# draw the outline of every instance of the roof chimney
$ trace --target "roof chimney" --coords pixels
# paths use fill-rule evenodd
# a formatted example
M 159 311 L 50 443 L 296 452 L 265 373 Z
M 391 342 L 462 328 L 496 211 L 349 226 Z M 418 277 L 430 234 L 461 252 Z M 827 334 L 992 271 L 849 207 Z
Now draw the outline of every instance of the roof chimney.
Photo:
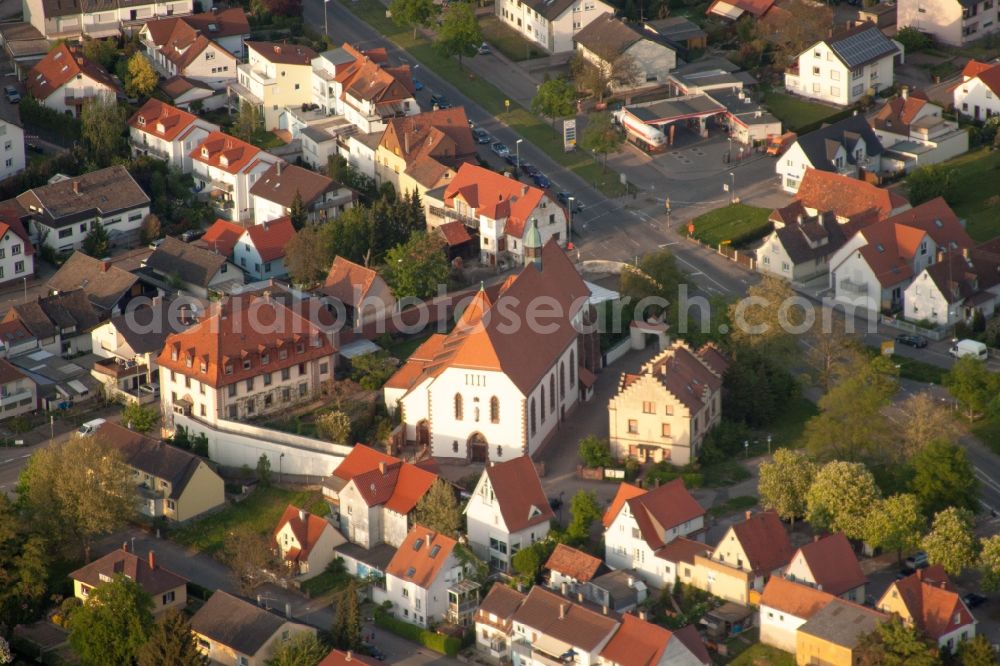
M 306 520 L 306 512 L 305 510 L 300 508 L 298 511 L 298 514 L 300 521 L 305 522 Z
M 747 521 L 750 520 L 752 513 L 752 511 L 751 510 L 747 510 L 745 513 L 745 518 Z
M 101 272 L 104 273 L 108 271 L 110 269 L 111 265 L 109 261 L 105 260 L 104 259 L 101 263 Z
M 907 85 L 903 85 L 902 87 L 901 85 L 901 96 L 904 101 L 908 99 L 908 90 L 909 90 Z
M 384 461 L 380 461 L 378 464 L 379 473 L 382 475 L 386 475 L 386 466 Z
M 647 611 L 645 610 L 639 610 L 639 619 L 643 621 L 647 621 Z
M 584 601 L 584 596 L 582 592 L 578 592 L 577 595 L 577 599 L 579 603 L 583 603 Z
M 72 189 L 73 193 L 79 195 L 80 193 L 80 188 L 79 181 L 77 180 L 73 180 L 72 183 Z
M 122 550 L 125 552 L 129 552 L 129 547 L 128 542 L 123 542 L 122 545 Z
M 150 569 L 156 569 L 155 555 L 153 550 L 150 550 L 148 554 L 148 562 Z
M 281 175 L 282 167 L 282 163 L 280 160 L 276 165 L 276 175 L 280 177 Z
M 560 603 L 559 608 L 559 619 L 565 619 L 567 611 L 568 604 Z
M 609 608 L 606 604 L 602 606 L 602 609 L 603 615 L 607 616 L 609 612 Z
M 345 661 L 350 662 L 353 658 L 353 654 L 351 650 L 347 650 L 345 657 Z

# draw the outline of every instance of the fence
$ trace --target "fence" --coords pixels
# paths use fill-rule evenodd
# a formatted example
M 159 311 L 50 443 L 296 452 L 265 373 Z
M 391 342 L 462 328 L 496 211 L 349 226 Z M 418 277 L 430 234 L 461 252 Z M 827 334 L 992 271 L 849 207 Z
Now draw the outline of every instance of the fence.
M 608 349 L 604 354 L 604 361 L 603 365 L 606 367 L 622 358 L 631 348 L 631 341 L 630 337 L 627 337 L 614 346 Z
M 935 341 L 939 341 L 949 337 L 949 329 L 942 329 L 940 326 L 933 329 L 924 328 L 911 323 L 891 316 L 880 315 L 880 323 L 910 333 L 921 335 Z
M 727 244 L 723 244 L 713 247 L 692 236 L 685 235 L 683 237 L 692 242 L 713 251 L 726 258 L 749 270 L 755 270 L 756 266 L 756 258 L 754 254 L 746 251 L 738 250 Z

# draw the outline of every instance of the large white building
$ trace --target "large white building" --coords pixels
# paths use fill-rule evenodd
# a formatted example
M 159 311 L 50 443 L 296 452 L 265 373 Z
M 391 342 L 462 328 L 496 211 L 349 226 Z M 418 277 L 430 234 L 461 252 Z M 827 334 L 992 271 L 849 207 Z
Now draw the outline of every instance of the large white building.
M 84 37 L 95 39 L 117 37 L 123 30 L 128 31 L 136 28 L 146 21 L 157 16 L 164 16 L 188 14 L 192 12 L 194 4 L 193 0 L 133 0 L 110 3 L 90 3 L 79 0 L 21 0 L 24 20 L 36 28 L 47 40 L 66 39 L 80 40 Z
M 213 132 L 219 132 L 219 127 L 193 114 L 174 107 L 152 97 L 128 120 L 130 145 L 134 155 L 150 155 L 167 161 L 173 166 L 185 173 L 190 173 L 192 169 L 191 151 Z
M 894 59 L 902 48 L 887 37 L 872 23 L 864 23 L 840 35 L 817 42 L 799 54 L 796 64 L 785 73 L 785 87 L 787 91 L 804 97 L 842 106 L 854 104 L 865 95 L 873 95 L 886 88 L 892 88 L 894 73 Z
M 26 166 L 26 160 L 24 131 L 17 116 L 4 106 L 4 111 L 0 112 L 0 180 L 4 180 L 24 170 Z
M 443 620 L 449 609 L 449 589 L 465 580 L 467 564 L 454 553 L 457 546 L 455 539 L 420 525 L 415 525 L 406 536 L 386 568 L 385 597 L 392 605 L 392 612 L 400 619 L 416 625 L 425 627 Z
M 553 240 L 541 249 L 537 231 L 527 253 L 531 263 L 504 284 L 492 300 L 483 289 L 475 295 L 451 333 L 432 335 L 384 386 L 385 403 L 391 411 L 400 410 L 406 440 L 428 447 L 432 456 L 477 461 L 502 461 L 533 453 L 553 434 L 580 399 L 579 382 L 583 368 L 594 367 L 593 334 L 580 334 L 589 315 L 588 288 L 567 256 Z M 529 312 L 542 303 L 559 311 L 541 326 Z
M 896 25 L 898 29 L 911 28 L 932 36 L 935 42 L 960 47 L 996 32 L 1000 27 L 998 19 L 998 9 L 994 0 L 898 0 L 896 4 Z
M 593 20 L 605 13 L 614 14 L 615 10 L 613 6 L 599 0 L 529 0 L 525 3 L 520 0 L 499 0 L 495 6 L 495 13 L 498 18 L 528 40 L 550 53 L 559 53 L 574 50 L 573 37 Z
M 985 120 L 1000 113 L 1000 64 L 990 64 L 979 62 L 973 60 L 966 64 L 962 74 L 962 82 L 955 86 L 953 93 L 955 111 L 964 117 L 977 121 Z
M 47 54 L 31 69 L 25 82 L 27 92 L 45 107 L 61 113 L 69 113 L 78 117 L 83 105 L 87 100 L 106 95 L 114 97 L 122 94 L 119 84 L 110 74 L 101 67 L 85 58 L 80 50 L 68 47 L 66 43 L 62 43 Z
M 247 222 L 253 219 L 253 203 L 250 190 L 260 177 L 279 161 L 277 157 L 235 137 L 218 131 L 210 134 L 189 153 L 196 189 L 207 195 L 214 201 L 221 214 L 228 219 Z
M 808 168 L 830 172 L 856 178 L 862 178 L 865 172 L 879 173 L 881 169 L 881 159 L 884 151 L 881 142 L 863 115 L 853 115 L 798 137 L 796 141 L 777 159 L 775 169 L 784 191 L 796 194 Z

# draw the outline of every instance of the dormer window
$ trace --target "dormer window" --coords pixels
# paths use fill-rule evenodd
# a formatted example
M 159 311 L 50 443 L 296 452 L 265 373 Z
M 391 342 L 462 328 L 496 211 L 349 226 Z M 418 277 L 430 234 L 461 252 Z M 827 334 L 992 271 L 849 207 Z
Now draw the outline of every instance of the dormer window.
M 189 368 L 193 367 L 193 360 L 189 355 L 185 360 L 185 366 Z
M 250 369 L 251 365 L 251 361 L 249 359 L 245 359 L 243 362 L 243 369 L 245 370 Z
M 261 356 L 261 364 L 266 366 L 269 362 L 269 354 L 266 353 Z
M 287 357 L 287 351 L 286 349 L 282 349 L 278 352 L 279 356 L 279 360 L 285 360 Z
M 301 342 L 296 345 L 296 353 L 300 354 L 304 352 L 304 346 Z
M 178 359 L 178 353 L 177 349 L 172 349 L 171 352 L 171 360 L 173 361 L 177 361 Z
M 224 371 L 226 375 L 231 375 L 233 372 L 233 367 L 231 364 L 227 364 L 225 367 Z
M 207 363 L 203 361 L 202 361 L 200 365 L 200 370 L 203 374 L 207 372 Z
M 209 152 L 207 147 L 203 147 L 201 151 L 201 155 L 204 159 L 209 157 Z
M 141 116 L 139 116 L 137 121 L 140 126 L 145 126 L 146 122 L 145 117 Z

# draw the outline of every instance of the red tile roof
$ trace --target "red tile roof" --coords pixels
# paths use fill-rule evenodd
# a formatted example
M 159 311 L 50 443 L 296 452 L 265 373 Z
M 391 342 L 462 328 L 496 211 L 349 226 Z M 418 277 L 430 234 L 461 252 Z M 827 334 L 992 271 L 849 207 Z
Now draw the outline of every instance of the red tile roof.
M 336 256 L 324 282 L 323 293 L 342 302 L 346 305 L 354 307 L 364 302 L 371 288 L 379 276 L 376 270 L 361 265 L 340 256 Z
M 982 62 L 974 60 L 969 60 L 962 71 L 963 81 L 977 76 L 984 71 L 996 66 L 995 64 Z
M 695 555 L 710 557 L 713 548 L 704 543 L 683 537 L 679 537 L 672 540 L 654 553 L 655 556 L 666 561 L 677 563 L 684 562 L 689 564 L 693 564 Z
M 303 204 L 308 208 L 328 192 L 337 190 L 340 186 L 327 176 L 293 165 L 288 165 L 278 162 L 260 176 L 256 183 L 250 188 L 250 193 L 278 204 L 286 208 L 291 208 L 297 194 L 301 199 Z
M 307 559 L 321 536 L 326 529 L 334 529 L 330 523 L 321 517 L 312 514 L 289 504 L 286 508 L 272 535 L 275 540 L 286 524 L 289 525 L 295 537 L 299 544 L 299 548 L 288 551 L 284 558 L 293 561 Z
M 623 482 L 619 486 L 615 496 L 608 508 L 604 513 L 602 521 L 605 529 L 609 528 L 627 500 L 640 496 L 647 491 L 639 487 Z
M 706 511 L 689 492 L 682 479 L 675 479 L 626 501 L 636 521 L 644 539 L 653 551 L 668 543 L 667 531 L 704 515 Z
M 468 207 L 475 209 L 476 215 L 498 220 L 505 220 L 505 234 L 519 238 L 523 237 L 527 222 L 533 215 L 536 209 L 547 196 L 544 191 L 498 173 L 466 162 L 459 169 L 451 183 L 445 188 L 444 203 L 447 208 L 455 208 L 455 199 L 462 199 Z M 549 205 L 558 205 L 550 201 Z
M 196 116 L 159 100 L 151 98 L 128 120 L 129 126 L 166 141 L 172 141 L 196 120 Z
M 0 384 L 4 384 L 26 378 L 28 377 L 16 367 L 4 358 L 0 358 Z M 13 322 L 17 325 L 24 327 L 18 322 Z M 31 384 L 34 384 L 33 379 Z
M 788 564 L 794 552 L 787 533 L 779 517 L 772 510 L 751 515 L 747 520 L 731 526 L 747 558 L 750 570 L 756 573 L 765 575 Z
M 600 559 L 564 544 L 559 543 L 545 564 L 545 568 L 583 583 L 588 582 L 595 577 L 603 564 Z
M 843 533 L 836 533 L 811 542 L 801 547 L 792 558 L 793 563 L 800 555 L 804 560 L 818 588 L 836 596 L 840 596 L 868 582 L 848 540 Z
M 829 603 L 837 598 L 834 595 L 802 584 L 796 583 L 778 576 L 772 576 L 766 585 L 761 597 L 761 605 L 776 609 L 797 618 L 807 620 Z
M 471 241 L 472 238 L 464 224 L 459 221 L 451 221 L 438 226 L 436 230 L 450 247 L 455 247 Z
M 244 41 L 247 48 L 257 53 L 270 62 L 279 64 L 292 65 L 302 65 L 311 66 L 312 59 L 316 57 L 316 53 L 310 48 L 304 46 L 284 43 L 256 41 Z
M 388 509 L 403 515 L 409 514 L 438 478 L 436 474 L 396 458 L 383 454 L 362 444 L 357 444 L 334 471 L 333 475 L 346 481 L 353 480 L 363 498 L 369 506 L 383 505 Z
M 331 474 L 347 482 L 358 475 L 378 468 L 380 462 L 387 465 L 402 462 L 398 458 L 385 454 L 363 444 L 356 444 L 351 451 Z
M 878 187 L 864 181 L 808 167 L 795 197 L 805 205 L 822 212 L 833 211 L 838 217 L 851 218 L 875 209 L 880 219 L 888 218 L 894 209 L 905 206 L 908 202 L 898 192 Z
M 434 583 L 452 553 L 457 542 L 451 538 L 419 524 L 413 527 L 402 542 L 386 568 L 386 574 L 417 585 L 422 588 L 427 589 Z
M 655 666 L 660 664 L 671 641 L 676 639 L 683 644 L 704 664 L 711 664 L 707 650 L 698 636 L 694 650 L 673 631 L 661 626 L 650 623 L 630 614 L 624 614 L 621 618 L 621 625 L 600 653 L 602 661 L 619 666 Z M 697 630 L 693 633 L 697 638 Z
M 215 167 L 232 174 L 238 173 L 249 164 L 261 151 L 257 147 L 217 130 L 209 135 L 197 146 L 190 152 L 190 157 L 205 164 Z
M 449 171 L 456 169 L 464 162 L 474 163 L 476 152 L 474 142 L 464 108 L 452 107 L 389 120 L 380 141 L 380 147 L 403 158 L 405 162 L 405 172 L 416 181 L 427 188 L 435 188 Z
M 525 600 L 526 595 L 502 583 L 492 585 L 489 592 L 480 604 L 476 612 L 475 618 L 476 624 L 483 623 L 509 633 L 512 624 L 511 619 L 513 615 Z M 491 615 L 496 619 L 491 619 Z
M 486 468 L 485 473 L 488 477 L 507 529 L 509 533 L 518 532 L 532 526 L 548 522 L 555 517 L 543 489 L 533 462 L 525 455 L 503 462 L 491 464 Z M 485 295 L 485 290 L 479 293 Z
M 766 15 L 775 3 L 775 0 L 715 0 L 710 7 L 706 10 L 706 14 L 713 14 L 715 6 L 721 2 L 738 8 L 758 19 Z M 726 12 L 719 12 L 723 16 L 730 17 Z
M 285 247 L 295 235 L 295 230 L 290 217 L 283 217 L 278 219 L 264 222 L 250 226 L 245 230 L 250 241 L 264 262 L 276 260 L 285 256 Z
M 909 94 L 907 98 L 895 97 L 881 107 L 871 120 L 875 128 L 899 134 L 908 134 L 909 126 L 924 107 L 930 102 L 922 92 L 914 91 Z
M 86 76 L 99 85 L 106 87 L 111 93 L 120 94 L 120 87 L 106 70 L 88 60 L 79 52 L 62 43 L 47 54 L 31 69 L 26 80 L 26 86 L 29 93 L 38 100 L 45 100 L 78 75 Z
M 124 575 L 137 583 L 147 594 L 156 595 L 187 585 L 186 579 L 160 566 L 155 561 L 155 556 L 142 557 L 123 549 L 117 549 L 73 572 L 69 576 L 74 580 L 79 581 L 92 588 L 100 587 L 105 581 L 100 576 L 111 578 L 118 574 Z M 153 559 L 153 567 L 149 564 Z
M 358 665 L 365 666 L 377 666 L 379 662 L 368 657 L 349 651 L 344 652 L 340 650 L 334 649 L 316 666 L 354 666 Z
M 225 256 L 231 256 L 237 242 L 244 232 L 244 227 L 237 223 L 222 219 L 217 219 L 196 244 Z
M 918 629 L 936 641 L 944 635 L 964 626 L 974 623 L 975 620 L 951 583 L 947 575 L 939 565 L 918 571 L 914 574 L 893 583 L 880 600 L 878 606 L 883 609 L 883 603 L 895 590 L 908 610 L 912 620 Z
M 979 71 L 975 76 L 995 94 L 1000 95 L 1000 64 L 995 64 Z

